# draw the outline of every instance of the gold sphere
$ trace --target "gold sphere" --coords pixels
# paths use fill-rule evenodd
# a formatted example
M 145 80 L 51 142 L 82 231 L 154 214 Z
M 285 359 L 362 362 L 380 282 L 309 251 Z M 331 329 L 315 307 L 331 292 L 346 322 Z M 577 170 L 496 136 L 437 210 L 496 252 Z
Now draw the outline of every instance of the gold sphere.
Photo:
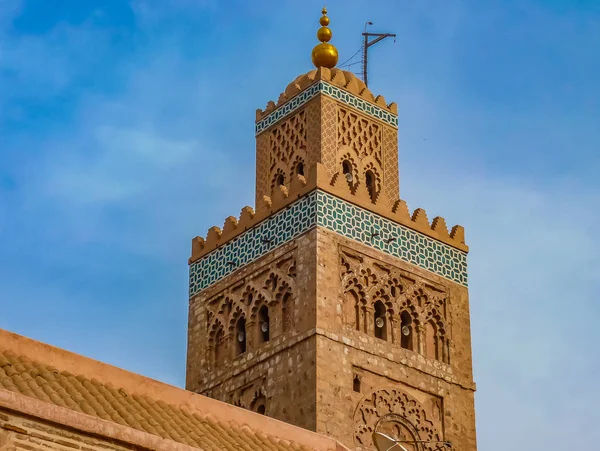
M 336 48 L 332 45 L 328 43 L 324 42 L 319 44 L 313 48 L 312 55 L 312 61 L 316 68 L 323 67 L 330 68 L 330 69 L 335 67 L 338 61 L 338 52 Z
M 330 19 L 326 16 L 322 16 L 319 21 L 321 25 L 325 27 L 326 26 L 330 23 Z
M 322 42 L 326 42 L 330 41 L 332 37 L 332 33 L 330 29 L 326 27 L 322 27 L 317 31 L 317 36 L 318 40 Z

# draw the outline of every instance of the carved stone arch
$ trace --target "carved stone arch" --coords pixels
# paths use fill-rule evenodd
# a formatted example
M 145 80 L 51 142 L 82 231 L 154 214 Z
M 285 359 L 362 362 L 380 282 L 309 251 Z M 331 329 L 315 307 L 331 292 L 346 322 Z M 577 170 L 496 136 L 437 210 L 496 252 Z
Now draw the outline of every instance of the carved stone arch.
M 386 387 L 377 390 L 367 395 L 359 402 L 354 415 L 354 440 L 357 447 L 375 449 L 372 439 L 373 432 L 384 429 L 388 424 L 397 422 L 413 434 L 416 441 L 424 441 L 418 451 L 434 451 L 439 448 L 439 443 L 443 438 L 438 426 L 430 419 L 423 406 L 411 396 L 396 388 Z
M 346 146 L 342 146 L 338 151 L 337 166 L 337 172 L 336 170 L 337 177 L 343 177 L 343 182 L 348 183 L 351 192 L 354 193 L 359 176 L 359 167 L 357 157 L 350 148 Z M 344 174 L 350 173 L 352 177 L 349 181 Z
M 412 294 L 415 302 L 420 308 L 425 308 L 428 302 L 429 294 L 425 288 L 423 284 L 419 283 L 413 286 Z
M 230 312 L 233 310 L 233 306 L 235 302 L 235 300 L 228 294 L 224 296 L 223 297 L 223 298 L 219 304 L 217 310 L 216 309 L 217 315 L 222 315 L 227 316 L 232 313 Z
M 263 305 L 268 306 L 272 302 L 269 293 L 263 292 L 265 290 L 261 290 L 255 299 L 253 303 L 249 308 L 249 317 L 250 321 L 254 322 L 256 318 L 257 314 L 259 310 Z
M 208 333 L 208 339 L 209 345 L 215 345 L 215 337 L 218 330 L 222 329 L 225 334 L 226 330 L 225 326 L 226 322 L 223 317 L 217 315 L 213 320 L 209 328 Z
M 222 317 L 215 317 L 211 325 L 208 334 L 208 345 L 206 349 L 206 360 L 215 366 L 220 366 L 226 361 L 228 354 L 227 331 L 226 333 L 225 322 Z
M 272 267 L 265 281 L 264 288 L 269 289 L 274 292 L 275 292 L 280 285 L 284 283 L 290 286 L 294 284 L 294 279 L 289 273 L 289 268 L 284 268 Z M 275 280 L 275 285 L 268 287 L 269 281 Z
M 302 150 L 298 150 L 290 165 L 289 170 L 289 180 L 291 180 L 299 174 L 302 175 L 306 175 L 306 152 Z
M 272 300 L 272 302 L 280 303 L 286 293 L 290 293 L 293 297 L 294 291 L 291 285 L 285 280 L 281 280 L 281 281 L 278 287 Z
M 262 289 L 263 289 L 270 293 L 275 293 L 279 285 L 281 279 L 281 275 L 279 273 L 276 269 L 271 269 L 268 274 L 263 280 Z
M 366 158 L 365 164 L 362 165 L 361 172 L 361 178 L 366 187 L 372 202 L 376 204 L 382 189 L 382 178 L 380 170 L 374 162 L 368 161 L 371 158 Z
M 280 185 L 285 185 L 289 183 L 288 168 L 282 163 L 277 163 L 275 168 L 271 172 L 272 176 L 271 178 L 270 193 L 272 194 L 276 188 Z
M 243 306 L 238 304 L 238 305 L 234 307 L 234 309 L 232 313 L 229 317 L 228 324 L 228 330 L 227 328 L 228 333 L 230 333 L 234 332 L 238 319 L 242 317 L 246 317 L 246 311 L 243 307 Z
M 258 294 L 258 290 L 256 288 L 253 284 L 250 283 L 245 286 L 241 297 L 242 303 L 246 306 L 251 306 L 254 302 Z
M 370 293 L 378 288 L 379 282 L 379 278 L 377 274 L 369 267 L 365 268 L 361 267 L 359 273 L 359 283 L 364 287 L 365 297 L 370 297 Z
M 265 415 L 267 414 L 267 398 L 268 400 L 267 393 L 262 385 L 258 390 L 255 391 L 254 395 L 249 407 L 254 412 Z
M 387 279 L 387 284 L 390 294 L 391 298 L 396 298 L 402 295 L 407 291 L 405 285 L 400 278 L 392 275 Z

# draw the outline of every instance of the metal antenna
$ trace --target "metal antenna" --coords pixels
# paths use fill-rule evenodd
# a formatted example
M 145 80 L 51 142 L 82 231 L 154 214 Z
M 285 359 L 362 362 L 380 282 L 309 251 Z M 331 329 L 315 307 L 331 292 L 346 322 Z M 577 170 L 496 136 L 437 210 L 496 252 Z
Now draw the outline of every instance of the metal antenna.
M 393 37 L 395 42 L 396 38 L 396 34 L 386 33 L 367 33 L 366 29 L 368 25 L 373 25 L 372 21 L 368 21 L 365 25 L 364 31 L 362 34 L 364 38 L 363 53 L 363 80 L 366 86 L 368 86 L 367 70 L 368 58 L 368 48 L 374 45 L 384 39 L 389 37 Z M 375 37 L 377 38 L 369 42 L 369 37 Z

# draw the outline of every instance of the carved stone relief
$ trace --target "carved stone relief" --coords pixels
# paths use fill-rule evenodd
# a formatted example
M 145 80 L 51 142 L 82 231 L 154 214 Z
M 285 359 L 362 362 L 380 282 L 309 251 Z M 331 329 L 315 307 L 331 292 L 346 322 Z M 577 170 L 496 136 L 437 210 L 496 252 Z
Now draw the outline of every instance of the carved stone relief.
M 295 321 L 296 283 L 296 266 L 294 253 L 289 253 L 261 269 L 209 299 L 206 306 L 206 324 L 208 339 L 206 360 L 213 367 L 219 367 L 247 350 L 252 350 L 280 334 L 293 330 Z M 241 350 L 239 343 L 244 339 L 244 346 Z
M 428 358 L 450 363 L 449 351 L 448 296 L 444 291 L 397 268 L 352 250 L 341 248 L 340 254 L 343 324 L 348 327 L 378 337 L 412 351 L 422 354 Z
M 362 448 L 374 448 L 372 437 L 373 431 L 381 432 L 398 440 L 404 441 L 403 446 L 410 451 L 434 451 L 439 450 L 439 446 L 443 438 L 439 428 L 420 403 L 409 395 L 396 388 L 381 388 L 367 395 L 359 404 L 354 416 L 355 431 L 354 436 L 356 445 Z

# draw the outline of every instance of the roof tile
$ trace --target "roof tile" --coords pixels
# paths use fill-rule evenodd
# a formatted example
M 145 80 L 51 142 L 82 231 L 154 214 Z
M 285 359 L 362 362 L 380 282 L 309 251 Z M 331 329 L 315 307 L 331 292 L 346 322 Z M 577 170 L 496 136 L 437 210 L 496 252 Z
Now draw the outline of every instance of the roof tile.
M 208 450 L 254 451 L 258 450 L 283 451 L 309 451 L 307 447 L 274 437 L 230 421 L 220 421 L 209 414 L 203 416 L 146 396 L 126 392 L 121 388 L 79 375 L 75 375 L 15 354 L 9 350 L 2 350 L 0 354 L 0 388 L 15 392 L 92 416 L 107 420 L 184 444 Z

